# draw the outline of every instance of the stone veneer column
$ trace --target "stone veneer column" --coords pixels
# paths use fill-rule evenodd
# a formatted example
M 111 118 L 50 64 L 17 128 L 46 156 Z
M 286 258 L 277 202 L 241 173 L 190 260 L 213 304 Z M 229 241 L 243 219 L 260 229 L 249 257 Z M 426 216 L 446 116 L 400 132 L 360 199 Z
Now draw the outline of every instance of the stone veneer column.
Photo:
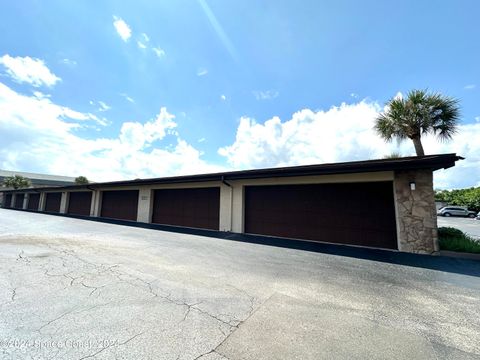
M 438 244 L 437 223 L 433 184 L 433 175 L 431 170 L 414 170 L 410 171 L 395 171 L 394 185 L 396 208 L 397 230 L 399 250 L 407 252 L 430 254 L 439 251 Z M 410 183 L 415 182 L 415 190 L 411 190 Z

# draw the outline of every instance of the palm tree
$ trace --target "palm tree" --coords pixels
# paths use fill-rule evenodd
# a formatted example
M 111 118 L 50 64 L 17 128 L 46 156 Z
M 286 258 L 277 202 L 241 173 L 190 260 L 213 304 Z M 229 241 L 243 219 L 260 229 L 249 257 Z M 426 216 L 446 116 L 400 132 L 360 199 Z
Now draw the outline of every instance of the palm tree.
M 429 93 L 425 90 L 413 90 L 408 93 L 406 98 L 398 97 L 393 98 L 387 103 L 386 110 L 377 117 L 375 127 L 376 132 L 387 141 L 396 138 L 400 140 L 411 139 L 413 142 L 417 156 L 424 156 L 424 150 L 421 141 L 421 136 L 430 133 L 437 135 L 442 140 L 450 140 L 457 130 L 457 126 L 460 115 L 460 110 L 457 99 L 445 96 L 438 93 Z
M 13 176 L 4 178 L 3 183 L 4 187 L 10 187 L 16 189 L 22 188 L 26 188 L 31 186 L 31 182 L 29 179 L 19 175 L 15 175 Z

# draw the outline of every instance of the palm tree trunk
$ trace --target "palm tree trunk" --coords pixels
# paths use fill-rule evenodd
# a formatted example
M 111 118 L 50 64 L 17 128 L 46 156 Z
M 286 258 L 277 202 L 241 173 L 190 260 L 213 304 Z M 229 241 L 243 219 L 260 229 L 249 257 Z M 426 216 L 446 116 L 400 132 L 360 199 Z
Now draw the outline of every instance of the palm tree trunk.
M 417 156 L 423 156 L 425 155 L 423 147 L 419 136 L 412 138 L 412 139 L 415 149 Z

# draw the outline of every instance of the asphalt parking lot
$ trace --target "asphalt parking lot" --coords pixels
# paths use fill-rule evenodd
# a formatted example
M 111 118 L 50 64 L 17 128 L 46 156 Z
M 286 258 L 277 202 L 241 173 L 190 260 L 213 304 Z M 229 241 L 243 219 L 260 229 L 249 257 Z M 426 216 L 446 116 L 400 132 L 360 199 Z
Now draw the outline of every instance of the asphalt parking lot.
M 453 263 L 458 271 L 453 272 L 335 255 L 80 220 L 70 218 L 0 209 L 0 359 L 11 359 L 258 359 L 479 359 L 480 350 L 480 263 L 462 259 L 438 260 Z
M 457 228 L 468 234 L 472 236 L 480 239 L 480 220 L 473 219 L 469 218 L 455 217 L 448 217 L 438 216 L 437 221 L 439 227 L 452 227 Z

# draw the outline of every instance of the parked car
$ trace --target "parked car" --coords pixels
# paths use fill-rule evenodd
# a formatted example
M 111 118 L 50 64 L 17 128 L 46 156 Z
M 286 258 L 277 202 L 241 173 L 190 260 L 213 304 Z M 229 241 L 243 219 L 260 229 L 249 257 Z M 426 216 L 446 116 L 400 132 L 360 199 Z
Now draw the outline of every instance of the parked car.
M 466 207 L 452 206 L 445 206 L 438 210 L 437 213 L 438 216 L 443 216 L 447 217 L 452 216 L 458 216 L 474 218 L 478 215 L 473 211 L 469 211 Z
M 480 220 L 480 212 L 478 212 L 476 219 L 479 220 Z

